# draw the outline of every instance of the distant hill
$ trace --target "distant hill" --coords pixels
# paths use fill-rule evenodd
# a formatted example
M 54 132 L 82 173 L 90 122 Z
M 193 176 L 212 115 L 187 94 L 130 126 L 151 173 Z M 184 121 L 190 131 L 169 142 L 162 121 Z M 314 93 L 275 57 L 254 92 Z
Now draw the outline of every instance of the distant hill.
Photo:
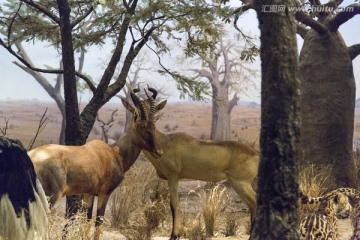
M 355 105 L 355 109 L 358 110 L 360 110 L 360 98 L 359 98 L 357 99 L 356 100 Z
M 252 101 L 239 101 L 238 104 L 240 106 L 250 107 L 255 108 L 260 107 L 260 104 L 256 102 Z

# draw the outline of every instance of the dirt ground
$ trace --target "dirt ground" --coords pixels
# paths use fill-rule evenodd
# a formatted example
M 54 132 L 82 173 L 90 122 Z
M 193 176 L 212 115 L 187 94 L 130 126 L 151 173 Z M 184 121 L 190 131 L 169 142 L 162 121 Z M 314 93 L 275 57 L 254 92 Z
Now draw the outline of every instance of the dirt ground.
M 47 108 L 46 116 L 48 120 L 45 128 L 39 135 L 34 145 L 34 147 L 48 143 L 58 143 L 59 132 L 61 121 L 61 116 L 59 111 L 54 103 L 41 102 L 35 100 L 31 101 L 0 101 L 0 130 L 6 126 L 5 120 L 8 120 L 7 129 L 7 136 L 20 139 L 26 147 L 34 136 L 40 119 Z M 210 105 L 206 104 L 173 103 L 166 106 L 164 110 L 164 114 L 157 124 L 159 130 L 165 133 L 180 132 L 185 132 L 192 135 L 197 138 L 208 139 L 210 134 L 211 109 Z M 238 106 L 234 108 L 232 115 L 232 139 L 244 141 L 258 147 L 260 126 L 260 107 L 248 107 Z M 116 138 L 122 135 L 125 121 L 125 112 L 119 100 L 119 104 L 108 104 L 100 110 L 100 118 L 105 121 L 109 119 L 113 110 L 119 109 L 115 115 L 115 121 L 109 133 L 110 138 Z M 339 221 L 339 240 L 349 239 L 352 232 L 352 227 L 349 219 Z M 101 238 L 105 240 L 125 239 L 121 232 L 111 228 L 105 223 L 105 228 Z M 180 196 L 188 194 L 189 191 L 195 188 L 199 185 L 199 181 L 183 181 L 180 185 Z M 234 206 L 229 206 L 235 208 L 244 215 L 244 219 L 249 216 L 247 208 L 233 192 L 229 191 L 234 198 Z M 248 235 L 245 234 L 245 228 L 242 224 L 236 237 L 226 237 L 218 236 L 210 239 L 224 240 L 241 239 L 248 239 Z M 99 124 L 95 123 L 94 128 L 89 137 L 89 140 L 95 139 L 99 139 L 101 134 Z M 355 126 L 355 138 L 360 137 L 360 115 L 356 111 Z M 167 239 L 170 231 L 155 236 L 154 238 L 158 240 Z M 63 211 L 64 199 L 62 199 L 57 210 L 58 211 Z M 195 196 L 191 201 L 191 204 L 198 205 L 198 200 Z M 109 207 L 108 209 L 105 218 L 109 218 Z M 201 186 L 206 183 L 200 183 Z

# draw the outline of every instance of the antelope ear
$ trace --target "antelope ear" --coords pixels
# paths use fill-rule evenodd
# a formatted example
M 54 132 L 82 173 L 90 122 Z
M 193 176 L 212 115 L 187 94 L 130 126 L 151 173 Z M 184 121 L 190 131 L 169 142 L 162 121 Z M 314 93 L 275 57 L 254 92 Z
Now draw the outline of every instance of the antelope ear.
M 167 100 L 165 100 L 161 102 L 156 106 L 155 112 L 157 112 L 163 109 L 165 106 L 167 102 Z
M 124 107 L 128 110 L 133 113 L 135 113 L 135 110 L 131 105 L 125 98 L 121 98 L 122 103 Z

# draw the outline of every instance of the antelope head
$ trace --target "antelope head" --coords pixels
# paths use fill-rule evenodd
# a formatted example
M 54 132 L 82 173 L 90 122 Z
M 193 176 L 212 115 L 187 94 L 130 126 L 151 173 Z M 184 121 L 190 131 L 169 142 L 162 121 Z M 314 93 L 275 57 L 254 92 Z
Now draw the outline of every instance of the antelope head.
M 158 143 L 156 126 L 155 124 L 158 119 L 158 117 L 154 115 L 165 107 L 167 101 L 165 100 L 156 105 L 155 100 L 157 93 L 155 89 L 148 87 L 148 89 L 153 95 L 149 96 L 145 89 L 147 100 L 142 100 L 135 94 L 141 90 L 139 88 L 133 89 L 130 93 L 131 98 L 135 108 L 124 98 L 121 99 L 122 103 L 126 109 L 130 111 L 133 115 L 132 123 L 130 129 L 133 134 L 132 138 L 132 142 L 136 145 L 151 153 L 155 158 L 159 158 L 162 156 L 163 152 Z

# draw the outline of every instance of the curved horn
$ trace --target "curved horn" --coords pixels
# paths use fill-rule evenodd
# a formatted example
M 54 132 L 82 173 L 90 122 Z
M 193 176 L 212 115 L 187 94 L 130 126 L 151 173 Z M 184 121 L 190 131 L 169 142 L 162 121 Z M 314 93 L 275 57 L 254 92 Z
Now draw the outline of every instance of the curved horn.
M 157 95 L 157 90 L 153 88 L 149 87 L 149 86 L 147 83 L 148 89 L 149 91 L 153 93 L 152 97 L 154 101 L 156 99 Z
M 114 117 L 115 113 L 119 110 L 117 109 L 113 111 L 111 115 L 111 118 L 108 122 L 107 120 L 107 125 L 108 125 L 113 122 L 114 122 Z
M 153 97 L 148 95 L 147 91 L 145 90 L 147 89 L 144 89 L 147 97 L 148 97 L 148 99 L 150 103 L 150 109 L 149 116 L 149 120 L 152 121 L 154 120 L 155 110 L 155 101 Z M 151 91 L 150 88 L 149 89 L 148 87 L 149 91 Z M 154 88 L 155 92 L 157 91 Z
M 139 86 L 137 89 L 133 89 L 130 93 L 130 95 L 135 106 L 137 108 L 140 110 L 140 117 L 142 120 L 146 120 L 147 117 L 145 108 L 144 104 L 141 100 L 135 93 L 139 92 L 140 91 Z
M 136 93 L 140 92 L 140 87 L 138 83 L 138 87 L 133 89 L 133 92 Z

